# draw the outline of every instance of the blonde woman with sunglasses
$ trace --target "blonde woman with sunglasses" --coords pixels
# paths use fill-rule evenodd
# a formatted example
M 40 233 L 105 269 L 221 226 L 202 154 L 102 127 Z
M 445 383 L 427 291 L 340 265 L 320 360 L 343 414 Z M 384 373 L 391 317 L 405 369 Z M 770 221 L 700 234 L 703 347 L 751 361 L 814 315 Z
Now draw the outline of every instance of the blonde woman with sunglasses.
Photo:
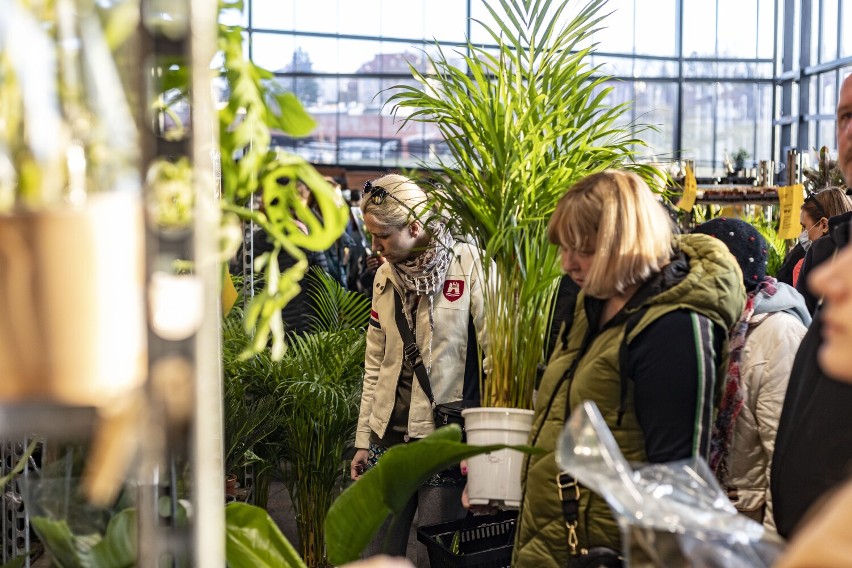
M 435 430 L 432 405 L 474 398 L 476 394 L 463 392 L 465 385 L 476 388 L 479 365 L 469 328 L 471 320 L 481 345 L 485 348 L 482 305 L 480 252 L 472 246 L 454 240 L 445 221 L 429 207 L 429 198 L 422 188 L 402 175 L 387 175 L 365 185 L 361 206 L 367 231 L 372 237 L 372 248 L 387 261 L 379 266 L 373 284 L 371 319 L 368 326 L 364 381 L 360 413 L 355 442 L 356 452 L 351 465 L 351 478 L 356 480 L 379 460 L 388 448 L 398 444 L 411 443 L 431 433 Z M 432 477 L 415 495 L 400 515 L 406 522 L 394 523 L 392 535 L 386 527 L 368 549 L 368 555 L 378 552 L 384 540 L 384 552 L 399 556 L 405 556 L 411 522 L 417 509 L 419 526 L 462 518 L 466 513 L 461 504 L 463 479 L 457 468 Z M 419 356 L 404 355 L 405 342 L 400 326 L 407 326 L 419 352 Z M 429 566 L 426 548 L 419 544 L 415 562 L 421 566 Z M 425 368 L 431 396 L 421 387 L 420 366 Z M 474 380 L 465 381 L 466 374 Z

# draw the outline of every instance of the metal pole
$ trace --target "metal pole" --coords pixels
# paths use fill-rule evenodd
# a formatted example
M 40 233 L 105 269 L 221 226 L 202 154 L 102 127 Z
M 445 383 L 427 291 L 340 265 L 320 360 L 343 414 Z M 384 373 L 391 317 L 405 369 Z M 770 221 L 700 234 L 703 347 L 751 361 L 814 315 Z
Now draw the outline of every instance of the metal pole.
M 213 158 L 218 148 L 217 122 L 213 104 L 209 63 L 215 54 L 217 22 L 216 3 L 208 0 L 190 0 L 191 26 L 192 33 L 190 39 L 193 123 L 192 156 L 196 199 L 195 252 L 197 274 L 203 281 L 204 292 L 203 321 L 195 337 L 196 355 L 195 365 L 194 406 L 190 445 L 193 484 L 192 561 L 193 566 L 216 568 L 225 566 L 225 535 L 223 463 L 222 395 L 220 279 L 221 275 L 217 252 L 219 223 L 218 190 L 214 173 Z

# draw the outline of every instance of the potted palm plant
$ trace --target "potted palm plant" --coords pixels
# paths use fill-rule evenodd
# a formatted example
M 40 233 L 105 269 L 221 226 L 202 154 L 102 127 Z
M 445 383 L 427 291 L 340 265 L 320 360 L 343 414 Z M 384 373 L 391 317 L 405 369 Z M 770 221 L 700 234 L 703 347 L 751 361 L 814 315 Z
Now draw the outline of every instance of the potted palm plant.
M 588 63 L 594 49 L 593 34 L 604 21 L 603 0 L 591 0 L 569 16 L 571 1 L 501 0 L 485 4 L 497 24 L 490 26 L 480 23 L 497 48 L 468 44 L 463 69 L 454 65 L 439 43 L 427 74 L 411 68 L 419 86 L 399 85 L 387 103 L 408 121 L 433 123 L 445 138 L 451 157 L 438 156 L 439 168 L 449 187 L 435 196 L 440 206 L 456 220 L 459 233 L 470 235 L 496 266 L 482 276 L 490 371 L 480 382 L 483 408 L 464 411 L 469 442 L 478 444 L 479 421 L 510 420 L 519 413 L 525 415 L 513 429 L 530 427 L 537 368 L 542 361 L 552 299 L 559 272 L 557 249 L 546 241 L 546 224 L 559 198 L 580 177 L 609 168 L 630 166 L 648 178 L 656 171 L 633 163 L 634 149 L 643 143 L 632 134 L 636 129 L 622 126 L 626 105 L 610 105 L 607 100 L 609 78 Z M 520 503 L 519 461 L 506 456 L 472 459 L 468 487 L 472 503 L 495 503 L 510 507 Z M 488 462 L 504 465 L 504 474 L 485 476 L 494 480 L 506 474 L 515 479 L 508 494 L 496 497 L 479 491 L 477 468 Z M 511 444 L 526 441 L 526 433 L 501 436 L 497 441 Z
M 315 275 L 318 286 L 309 289 L 317 309 L 311 332 L 301 336 L 290 336 L 284 357 L 280 362 L 274 363 L 267 352 L 256 356 L 256 366 L 265 370 L 256 388 L 273 395 L 278 402 L 282 417 L 275 437 L 280 443 L 280 470 L 294 506 L 301 555 L 309 567 L 328 566 L 324 522 L 334 497 L 342 490 L 341 483 L 348 466 L 345 454 L 352 447 L 360 403 L 365 343 L 365 329 L 369 316 L 370 301 L 360 293 L 345 290 L 330 276 L 318 270 Z

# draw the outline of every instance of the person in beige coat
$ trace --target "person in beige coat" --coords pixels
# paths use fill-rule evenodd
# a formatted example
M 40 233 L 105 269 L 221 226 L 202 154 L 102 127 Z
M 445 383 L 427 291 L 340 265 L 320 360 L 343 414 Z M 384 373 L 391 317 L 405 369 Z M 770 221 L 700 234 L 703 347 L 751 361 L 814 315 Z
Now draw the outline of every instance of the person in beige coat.
M 467 366 L 472 363 L 478 371 L 479 360 L 468 361 L 468 344 L 477 340 L 486 352 L 481 278 L 482 274 L 480 252 L 474 247 L 453 238 L 444 222 L 428 207 L 429 199 L 423 190 L 409 179 L 398 175 L 388 175 L 366 184 L 361 206 L 366 228 L 372 237 L 372 246 L 386 261 L 378 268 L 373 284 L 372 311 L 367 333 L 364 382 L 355 441 L 356 452 L 351 464 L 351 479 L 356 480 L 392 446 L 414 442 L 431 434 L 435 428 L 432 404 L 408 357 L 403 356 L 404 342 L 399 326 L 408 325 L 428 374 L 428 385 L 435 403 L 440 404 L 471 398 L 463 393 Z M 460 502 L 464 484 L 460 472 L 456 469 L 438 474 L 422 486 L 391 525 L 387 526 L 367 549 L 368 556 L 381 550 L 399 556 L 406 554 L 410 526 L 417 511 L 417 525 L 421 526 L 459 519 L 467 513 Z M 424 545 L 417 545 L 416 559 L 417 566 L 428 566 L 428 555 Z M 397 302 L 404 317 L 403 323 L 397 323 Z M 469 334 L 471 320 L 477 336 Z
M 744 312 L 729 333 L 730 358 L 723 401 L 714 428 L 710 464 L 738 511 L 774 530 L 769 482 L 770 470 L 778 424 L 790 374 L 798 347 L 811 321 L 804 299 L 795 289 L 766 275 L 767 243 L 754 227 L 739 219 L 719 217 L 698 226 L 693 232 L 708 234 L 722 241 L 737 260 L 748 296 Z

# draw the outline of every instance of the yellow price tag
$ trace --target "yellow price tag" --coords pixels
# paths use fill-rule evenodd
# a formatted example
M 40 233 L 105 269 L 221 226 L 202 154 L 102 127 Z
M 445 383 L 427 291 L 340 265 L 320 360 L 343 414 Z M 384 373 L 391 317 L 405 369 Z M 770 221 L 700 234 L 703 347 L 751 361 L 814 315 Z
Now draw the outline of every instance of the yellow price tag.
M 694 173 L 691 168 L 687 165 L 685 172 L 684 186 L 682 196 L 677 205 L 678 208 L 684 211 L 688 212 L 693 209 L 697 195 L 697 183 Z
M 802 184 L 780 187 L 777 188 L 780 206 L 780 215 L 778 235 L 782 238 L 787 239 L 792 239 L 797 238 L 800 233 L 800 224 L 799 222 L 800 210 L 804 202 L 804 188 Z
M 223 280 L 221 295 L 222 310 L 223 316 L 227 316 L 234 305 L 238 297 L 238 294 L 234 285 L 231 276 L 226 272 L 225 276 Z

